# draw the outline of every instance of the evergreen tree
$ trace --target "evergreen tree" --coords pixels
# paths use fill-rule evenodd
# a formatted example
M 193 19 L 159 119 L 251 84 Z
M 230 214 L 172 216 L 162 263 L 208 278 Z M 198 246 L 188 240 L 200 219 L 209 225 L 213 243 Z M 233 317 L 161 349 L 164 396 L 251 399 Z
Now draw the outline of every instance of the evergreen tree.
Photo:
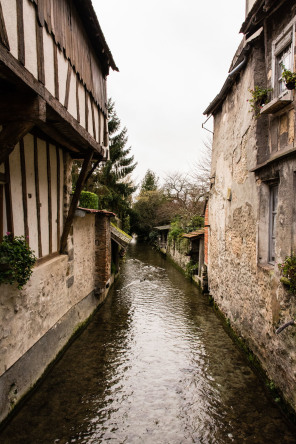
M 154 172 L 149 169 L 148 169 L 141 184 L 140 194 L 143 194 L 148 191 L 157 191 L 159 179 Z
M 96 193 L 99 195 L 99 208 L 114 211 L 124 224 L 127 230 L 129 223 L 129 215 L 131 208 L 132 199 L 131 198 L 132 194 L 136 189 L 130 176 L 137 164 L 134 161 L 134 156 L 130 155 L 131 149 L 126 147 L 128 138 L 126 128 L 120 129 L 121 123 L 117 115 L 114 102 L 109 99 L 108 104 L 108 121 L 110 160 L 108 160 L 94 172 L 87 185 L 87 189 Z

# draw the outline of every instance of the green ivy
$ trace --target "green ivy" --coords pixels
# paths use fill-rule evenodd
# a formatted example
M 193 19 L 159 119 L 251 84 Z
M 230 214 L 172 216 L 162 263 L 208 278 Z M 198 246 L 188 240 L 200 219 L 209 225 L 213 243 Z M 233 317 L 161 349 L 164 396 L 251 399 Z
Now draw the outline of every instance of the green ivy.
M 192 277 L 198 269 L 198 266 L 199 264 L 190 260 L 186 265 L 185 273 L 186 277 L 191 278 L 193 278 Z
M 94 209 L 98 209 L 98 195 L 97 195 L 94 193 L 87 191 L 82 191 L 80 197 L 80 207 L 85 208 Z
M 24 236 L 13 237 L 13 235 L 9 233 L 3 237 L 3 240 L 0 244 L 0 284 L 12 284 L 16 282 L 18 283 L 17 289 L 21 289 L 31 277 L 33 267 L 37 259 L 27 243 Z
M 283 277 L 281 278 L 281 282 L 289 287 L 289 291 L 294 294 L 296 294 L 296 257 L 295 253 L 290 254 L 292 255 L 286 257 L 284 262 L 283 263 L 278 265 L 280 270 L 281 270 Z

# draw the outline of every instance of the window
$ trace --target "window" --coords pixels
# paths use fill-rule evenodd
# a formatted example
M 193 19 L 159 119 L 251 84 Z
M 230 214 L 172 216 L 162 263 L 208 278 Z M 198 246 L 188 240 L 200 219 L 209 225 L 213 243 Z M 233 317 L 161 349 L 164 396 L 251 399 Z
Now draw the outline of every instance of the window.
M 270 187 L 270 202 L 269 223 L 269 263 L 274 263 L 275 261 L 275 250 L 276 228 L 276 220 L 278 201 L 278 185 L 274 185 Z
M 293 71 L 293 44 L 294 24 L 292 25 L 290 24 L 278 38 L 274 41 L 273 46 L 273 81 L 274 97 L 280 97 L 288 93 L 286 86 L 282 79 L 283 66 L 287 69 Z
M 277 55 L 276 60 L 276 80 L 277 82 L 276 87 L 277 91 L 276 92 L 278 96 L 282 95 L 287 89 L 284 82 L 282 78 L 283 67 L 284 67 L 289 70 L 293 71 L 292 62 L 292 43 L 290 43 L 286 48 Z

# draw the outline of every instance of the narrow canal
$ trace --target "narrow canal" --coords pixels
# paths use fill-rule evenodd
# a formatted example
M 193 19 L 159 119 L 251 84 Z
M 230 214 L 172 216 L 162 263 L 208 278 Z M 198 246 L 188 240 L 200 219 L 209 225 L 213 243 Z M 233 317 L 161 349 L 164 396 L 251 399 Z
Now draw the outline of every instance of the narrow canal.
M 287 423 L 277 408 L 267 397 L 261 385 L 227 334 L 204 296 L 170 264 L 156 253 L 146 247 L 132 245 L 122 270 L 121 276 L 111 291 L 106 303 L 98 312 L 88 327 L 71 346 L 41 385 L 0 436 L 0 444 L 95 443 L 133 443 L 164 444 L 199 443 L 203 444 L 230 443 L 296 443 L 295 428 Z

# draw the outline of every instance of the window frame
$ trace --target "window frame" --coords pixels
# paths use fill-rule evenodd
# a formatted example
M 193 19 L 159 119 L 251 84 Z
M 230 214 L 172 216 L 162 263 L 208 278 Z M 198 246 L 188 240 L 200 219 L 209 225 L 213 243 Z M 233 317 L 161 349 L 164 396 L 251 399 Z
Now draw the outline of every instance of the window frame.
M 285 88 L 280 92 L 280 82 L 278 64 L 278 57 L 286 48 L 291 47 L 291 53 L 290 58 L 291 62 L 291 66 L 286 68 L 292 71 L 294 70 L 294 57 L 295 35 L 295 30 L 296 16 L 285 28 L 273 42 L 272 45 L 272 78 L 273 98 L 280 98 L 290 93 L 290 91 Z

